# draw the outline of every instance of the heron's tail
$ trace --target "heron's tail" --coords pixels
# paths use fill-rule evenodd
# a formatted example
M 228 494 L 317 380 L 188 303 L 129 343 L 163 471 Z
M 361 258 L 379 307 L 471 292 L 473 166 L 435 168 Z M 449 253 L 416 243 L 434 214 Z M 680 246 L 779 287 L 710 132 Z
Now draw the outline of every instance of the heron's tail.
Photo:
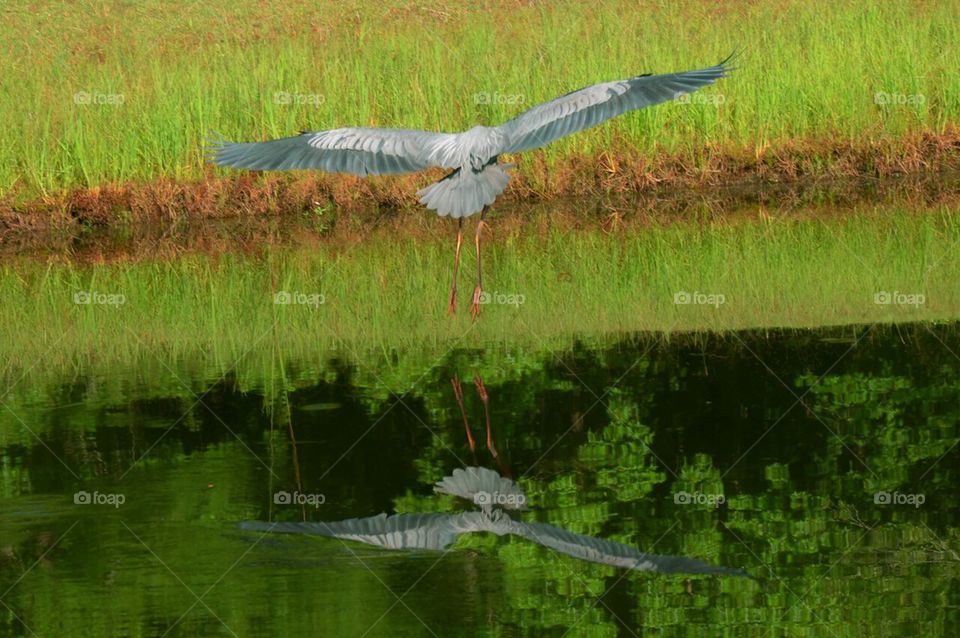
M 457 169 L 439 181 L 418 191 L 420 202 L 430 209 L 435 210 L 441 216 L 451 216 L 455 218 L 467 217 L 481 210 L 485 206 L 492 204 L 505 188 L 510 178 L 504 169 L 512 168 L 513 164 L 503 164 L 491 163 L 478 172 L 470 170 Z

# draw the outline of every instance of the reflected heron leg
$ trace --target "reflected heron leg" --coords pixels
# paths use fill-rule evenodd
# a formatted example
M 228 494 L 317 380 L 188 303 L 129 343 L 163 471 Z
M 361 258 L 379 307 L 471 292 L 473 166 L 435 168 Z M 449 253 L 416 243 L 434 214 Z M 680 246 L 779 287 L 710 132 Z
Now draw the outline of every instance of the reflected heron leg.
M 490 417 L 489 410 L 488 395 L 482 379 L 479 374 L 475 374 L 474 379 L 474 383 L 484 407 L 486 426 L 486 433 L 487 437 L 486 444 L 488 449 L 495 460 L 499 461 L 499 455 L 493 443 Z
M 500 475 L 508 478 L 513 477 L 509 467 L 500 456 L 494 444 L 492 433 L 492 429 L 489 408 L 488 394 L 483 381 L 479 373 L 475 373 L 474 378 L 474 383 L 480 398 L 483 404 L 486 423 L 487 447 L 491 454 L 499 469 Z
M 451 380 L 453 387 L 454 393 L 463 421 L 466 434 L 471 451 L 471 452 L 475 454 L 475 440 L 470 429 L 464 405 L 462 388 L 459 377 L 456 374 Z
M 452 284 L 448 307 L 448 314 L 451 315 L 455 314 L 457 289 L 457 280 L 460 257 L 463 235 L 463 217 L 458 217 L 458 226 Z
M 477 281 L 474 292 L 471 307 L 471 317 L 476 320 L 480 312 L 480 299 L 482 292 L 481 252 L 480 247 L 480 238 L 482 229 L 485 223 L 485 215 L 490 205 L 485 205 L 481 211 L 480 218 L 476 228 L 475 241 L 477 272 Z

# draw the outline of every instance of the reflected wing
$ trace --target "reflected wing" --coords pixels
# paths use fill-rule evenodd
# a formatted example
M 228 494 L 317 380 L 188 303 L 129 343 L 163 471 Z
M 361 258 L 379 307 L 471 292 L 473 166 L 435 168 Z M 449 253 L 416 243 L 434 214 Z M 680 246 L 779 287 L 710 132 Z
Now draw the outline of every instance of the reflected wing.
M 468 500 L 487 511 L 494 507 L 506 509 L 521 510 L 526 509 L 526 496 L 522 489 L 509 478 L 502 477 L 496 472 L 487 468 L 479 467 L 468 467 L 464 469 L 455 469 L 451 476 L 445 477 L 435 485 L 435 491 L 456 496 Z
M 276 522 L 248 521 L 240 523 L 240 529 L 268 532 L 310 534 L 356 541 L 393 549 L 414 549 L 443 550 L 455 540 L 459 530 L 455 527 L 452 515 L 436 513 L 415 513 L 388 515 L 382 513 L 376 516 L 329 522 Z
M 456 135 L 405 129 L 345 128 L 318 132 L 305 132 L 297 136 L 262 142 L 238 143 L 219 140 L 212 142 L 209 149 L 211 161 L 220 166 L 258 170 L 315 169 L 329 172 L 340 172 L 363 176 L 369 174 L 395 174 L 419 171 L 432 166 L 450 168 L 446 150 L 455 142 Z
M 499 127 L 508 140 L 502 152 L 519 152 L 539 147 L 559 138 L 591 127 L 629 111 L 661 103 L 681 96 L 713 83 L 727 75 L 731 70 L 729 57 L 718 65 L 703 69 L 671 74 L 638 76 L 629 79 L 598 84 L 575 91 L 530 109 Z
M 547 524 L 516 522 L 513 533 L 560 552 L 582 560 L 642 571 L 649 571 L 666 573 L 711 574 L 739 576 L 749 576 L 744 570 L 717 566 L 696 559 L 674 556 L 647 554 L 627 545 L 573 533 Z

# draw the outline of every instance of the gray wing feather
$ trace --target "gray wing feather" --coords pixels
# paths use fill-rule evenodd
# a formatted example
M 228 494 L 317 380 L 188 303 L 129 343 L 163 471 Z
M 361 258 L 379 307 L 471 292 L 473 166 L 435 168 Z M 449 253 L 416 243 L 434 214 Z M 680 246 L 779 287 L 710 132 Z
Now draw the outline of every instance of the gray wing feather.
M 464 469 L 457 468 L 453 471 L 452 475 L 445 477 L 435 485 L 435 491 L 460 497 L 469 501 L 480 507 L 485 511 L 490 512 L 493 506 L 505 509 L 521 510 L 526 509 L 526 496 L 522 489 L 515 484 L 511 479 L 502 477 L 496 472 L 487 468 L 479 467 L 468 467 Z
M 667 573 L 710 574 L 749 576 L 744 570 L 713 565 L 700 560 L 684 557 L 648 554 L 626 545 L 619 543 L 578 534 L 546 524 L 515 522 L 512 532 L 534 542 L 582 560 L 636 570 Z
M 377 516 L 330 522 L 276 522 L 248 521 L 240 523 L 239 528 L 253 531 L 310 534 L 360 542 L 392 549 L 444 550 L 462 533 L 489 532 L 499 535 L 516 535 L 557 551 L 582 560 L 641 571 L 668 573 L 706 574 L 749 576 L 744 570 L 713 565 L 696 559 L 683 557 L 648 554 L 623 544 L 578 534 L 548 524 L 514 521 L 501 510 L 495 510 L 491 516 L 478 512 L 466 512 L 455 515 L 436 513 L 381 514 Z
M 502 152 L 515 153 L 539 147 L 565 136 L 591 127 L 629 111 L 661 103 L 687 94 L 725 77 L 731 70 L 729 57 L 717 65 L 707 68 L 684 72 L 660 75 L 637 76 L 629 79 L 598 84 L 575 91 L 530 109 L 499 127 L 506 137 L 507 142 Z
M 310 534 L 361 542 L 393 549 L 414 549 L 443 550 L 453 542 L 459 532 L 451 515 L 438 513 L 414 513 L 387 515 L 383 513 L 376 516 L 329 522 L 279 522 L 247 521 L 240 524 L 240 528 L 253 531 Z
M 240 143 L 225 141 L 213 141 L 210 147 L 211 161 L 219 166 L 260 170 L 314 169 L 330 172 L 348 173 L 361 176 L 371 174 L 396 174 L 414 172 L 433 166 L 451 168 L 448 148 L 455 142 L 455 135 L 406 129 L 345 128 L 318 132 L 306 132 L 301 135 L 262 142 Z

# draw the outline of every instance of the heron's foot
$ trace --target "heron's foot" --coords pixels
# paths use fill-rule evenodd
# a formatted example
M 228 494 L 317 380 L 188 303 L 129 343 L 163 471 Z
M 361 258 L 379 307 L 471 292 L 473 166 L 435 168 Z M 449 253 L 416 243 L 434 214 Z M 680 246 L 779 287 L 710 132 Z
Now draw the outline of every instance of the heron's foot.
M 475 288 L 472 300 L 471 309 L 471 315 L 473 320 L 476 320 L 480 313 L 480 301 L 482 293 L 481 285 L 480 287 L 479 283 Z
M 448 306 L 448 315 L 454 315 L 456 310 L 456 302 L 457 292 L 456 288 L 452 288 L 451 291 Z
M 479 374 L 475 373 L 474 378 L 474 382 L 479 396 L 481 400 L 485 403 L 487 402 L 489 397 L 482 379 Z

